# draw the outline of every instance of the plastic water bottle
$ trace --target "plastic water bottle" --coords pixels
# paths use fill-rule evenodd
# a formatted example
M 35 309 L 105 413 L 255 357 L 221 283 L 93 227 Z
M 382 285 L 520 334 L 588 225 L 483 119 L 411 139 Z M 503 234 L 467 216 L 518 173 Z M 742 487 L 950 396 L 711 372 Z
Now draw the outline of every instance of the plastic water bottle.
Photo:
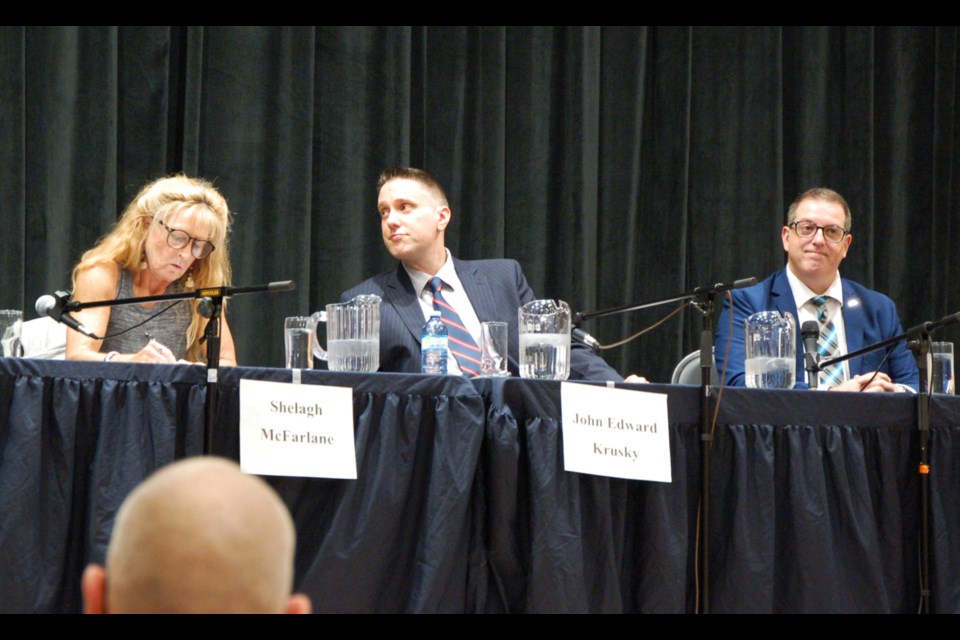
M 421 373 L 447 375 L 447 364 L 449 355 L 448 336 L 448 331 L 441 319 L 439 312 L 435 312 L 422 328 L 421 337 Z

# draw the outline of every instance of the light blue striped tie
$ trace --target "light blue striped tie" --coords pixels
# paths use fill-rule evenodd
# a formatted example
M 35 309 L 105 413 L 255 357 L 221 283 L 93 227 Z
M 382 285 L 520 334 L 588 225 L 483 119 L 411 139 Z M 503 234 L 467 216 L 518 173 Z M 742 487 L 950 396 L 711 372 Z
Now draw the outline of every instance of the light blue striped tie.
M 821 361 L 841 356 L 839 345 L 837 331 L 835 326 L 828 316 L 826 303 L 828 298 L 824 296 L 817 296 L 811 300 L 817 308 L 817 318 L 820 325 L 820 330 L 818 342 L 818 353 Z M 819 373 L 819 386 L 827 388 L 845 380 L 845 373 L 844 362 L 827 367 Z
M 430 282 L 433 293 L 433 304 L 435 309 L 440 311 L 442 320 L 447 328 L 450 353 L 456 358 L 457 362 L 464 374 L 473 377 L 479 375 L 480 367 L 480 349 L 471 335 L 465 327 L 461 318 L 454 308 L 442 298 L 442 280 L 438 277 L 433 277 Z

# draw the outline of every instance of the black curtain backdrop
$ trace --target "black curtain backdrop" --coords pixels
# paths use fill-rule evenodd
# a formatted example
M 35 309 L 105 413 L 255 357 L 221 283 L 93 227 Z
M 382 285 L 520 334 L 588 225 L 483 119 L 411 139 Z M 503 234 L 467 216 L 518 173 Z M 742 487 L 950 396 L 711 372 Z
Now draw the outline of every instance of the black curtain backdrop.
M 520 261 L 537 296 L 563 299 L 580 312 L 663 299 L 705 285 L 767 275 L 785 262 L 779 238 L 788 203 L 805 188 L 823 185 L 840 191 L 853 207 L 853 246 L 840 272 L 894 298 L 905 327 L 960 311 L 960 292 L 949 277 L 957 270 L 960 143 L 957 27 L 275 27 L 6 27 L 0 27 L 0 179 L 3 238 L 0 259 L 0 308 L 21 308 L 30 319 L 38 296 L 70 287 L 70 271 L 80 254 L 102 235 L 143 183 L 177 170 L 214 180 L 237 215 L 230 242 L 236 287 L 294 279 L 295 292 L 234 297 L 227 309 L 243 365 L 282 366 L 282 318 L 317 311 L 350 286 L 393 265 L 380 240 L 375 182 L 381 168 L 397 164 L 419 166 L 433 172 L 447 188 L 454 216 L 447 244 L 461 258 L 511 257 Z M 690 308 L 632 342 L 603 352 L 614 367 L 665 382 L 678 359 L 696 347 L 704 316 Z M 607 345 L 649 326 L 671 310 L 663 307 L 587 321 L 583 327 Z M 936 338 L 956 341 L 960 330 L 951 327 Z

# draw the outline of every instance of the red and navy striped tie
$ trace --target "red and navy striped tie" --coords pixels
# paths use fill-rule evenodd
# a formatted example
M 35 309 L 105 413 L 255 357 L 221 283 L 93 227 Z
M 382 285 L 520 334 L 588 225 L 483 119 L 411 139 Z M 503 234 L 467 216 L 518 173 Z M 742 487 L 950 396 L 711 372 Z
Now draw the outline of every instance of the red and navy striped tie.
M 480 365 L 480 350 L 472 336 L 463 324 L 462 320 L 454 308 L 442 296 L 442 279 L 434 276 L 431 280 L 431 287 L 433 291 L 433 304 L 435 309 L 440 311 L 442 320 L 447 328 L 450 353 L 456 358 L 457 362 L 464 374 L 473 377 L 479 375 Z

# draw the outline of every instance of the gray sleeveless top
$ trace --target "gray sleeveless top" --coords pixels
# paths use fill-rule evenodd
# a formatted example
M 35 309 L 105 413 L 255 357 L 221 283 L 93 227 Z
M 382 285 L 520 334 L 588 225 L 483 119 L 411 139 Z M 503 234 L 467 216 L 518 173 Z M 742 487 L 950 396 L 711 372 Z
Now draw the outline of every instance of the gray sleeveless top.
M 170 349 L 177 359 L 185 359 L 187 350 L 186 333 L 191 321 L 193 310 L 189 299 L 163 301 L 153 303 L 151 307 L 135 304 L 117 305 L 110 307 L 110 315 L 105 337 L 99 350 L 103 353 L 114 351 L 125 354 L 136 353 L 148 343 L 147 332 L 159 342 Z M 134 297 L 131 273 L 121 267 L 116 295 L 117 299 Z M 184 289 L 180 281 L 169 285 L 166 293 L 183 293 Z M 131 329 L 118 335 L 113 335 L 127 329 Z

